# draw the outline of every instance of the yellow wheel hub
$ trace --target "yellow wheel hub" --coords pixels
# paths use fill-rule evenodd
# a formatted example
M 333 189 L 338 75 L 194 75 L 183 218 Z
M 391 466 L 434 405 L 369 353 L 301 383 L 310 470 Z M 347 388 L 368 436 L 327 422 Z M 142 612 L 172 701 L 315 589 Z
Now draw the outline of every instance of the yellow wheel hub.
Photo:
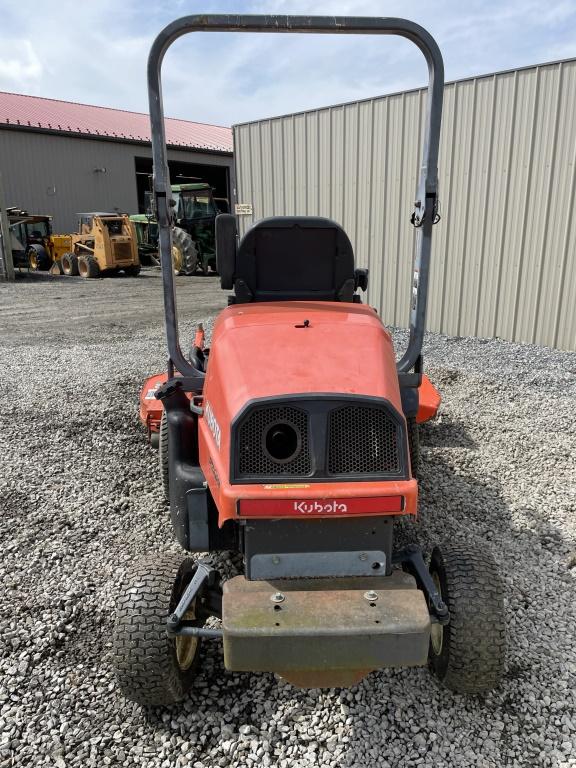
M 172 245 L 172 260 L 174 273 L 177 275 L 182 271 L 183 265 L 183 255 L 180 249 L 176 245 Z
M 433 652 L 437 657 L 441 654 L 443 646 L 443 638 L 444 628 L 442 624 L 438 623 L 433 623 L 431 626 L 431 634 L 430 639 Z M 439 577 L 437 573 L 433 571 L 432 577 L 437 590 L 442 597 L 442 595 Z
M 176 655 L 178 664 L 181 670 L 185 671 L 189 669 L 193 662 L 196 655 L 198 644 L 198 637 L 178 635 L 176 638 Z M 183 619 L 190 621 L 196 618 L 193 605 L 184 615 Z

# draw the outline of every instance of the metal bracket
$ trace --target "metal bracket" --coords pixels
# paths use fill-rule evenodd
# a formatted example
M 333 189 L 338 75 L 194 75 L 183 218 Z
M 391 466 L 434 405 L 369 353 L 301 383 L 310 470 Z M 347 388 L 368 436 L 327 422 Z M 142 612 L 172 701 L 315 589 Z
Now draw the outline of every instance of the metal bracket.
M 427 202 L 424 206 L 419 198 L 414 204 L 414 210 L 411 215 L 410 220 L 412 224 L 415 228 L 421 228 L 430 210 L 431 213 L 431 219 L 433 225 L 437 224 L 441 219 L 439 211 L 440 207 L 440 203 L 436 194 L 426 194 L 425 198 Z
M 168 636 L 182 635 L 212 637 L 222 637 L 222 630 L 191 626 L 182 624 L 184 617 L 190 606 L 204 588 L 213 586 L 219 578 L 218 572 L 206 563 L 198 562 L 194 575 L 173 612 L 165 619 Z
M 185 636 L 193 636 L 214 639 L 223 639 L 223 630 L 216 628 L 195 627 L 189 626 L 185 626 L 180 628 L 177 632 L 168 633 L 172 635 Z
M 319 578 L 370 577 L 381 576 L 386 573 L 386 554 L 379 550 L 367 550 L 363 551 L 332 551 L 264 553 L 253 554 L 249 561 L 249 578 L 256 581 L 272 579 Z
M 408 570 L 412 572 L 417 581 L 419 586 L 426 595 L 432 612 L 440 624 L 444 625 L 448 624 L 450 620 L 450 616 L 448 608 L 437 589 L 424 560 L 421 549 L 416 545 L 410 545 L 393 555 L 392 560 L 393 564 L 402 564 L 407 566 Z
M 399 372 L 398 375 L 399 384 L 400 388 L 409 388 L 416 389 L 420 386 L 422 378 L 422 373 L 409 373 Z
M 410 221 L 415 228 L 419 228 L 423 225 L 425 217 L 425 211 L 421 200 L 416 200 L 414 204 L 414 210 L 411 215 Z
M 168 380 L 156 390 L 155 395 L 156 399 L 163 400 L 178 390 L 185 392 L 191 392 L 198 393 L 202 392 L 204 383 L 204 375 L 199 373 L 197 377 L 184 377 L 176 376 Z M 191 411 L 197 413 L 196 407 L 200 410 L 199 406 L 191 407 Z

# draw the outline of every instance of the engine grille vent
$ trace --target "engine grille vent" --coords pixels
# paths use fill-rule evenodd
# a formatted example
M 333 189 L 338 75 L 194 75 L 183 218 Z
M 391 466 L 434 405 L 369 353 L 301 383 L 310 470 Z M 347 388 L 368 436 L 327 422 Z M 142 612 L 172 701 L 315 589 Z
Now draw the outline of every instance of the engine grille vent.
M 397 474 L 402 470 L 398 448 L 398 426 L 387 412 L 380 408 L 358 405 L 349 405 L 331 411 L 329 417 L 328 473 L 332 475 L 355 474 Z
M 312 466 L 309 446 L 308 423 L 308 416 L 306 412 L 297 408 L 286 406 L 256 408 L 239 428 L 238 445 L 238 468 L 240 476 L 260 476 L 264 477 L 279 476 L 307 476 L 311 474 Z M 268 428 L 274 424 L 290 424 L 300 436 L 300 446 L 294 458 L 287 462 L 280 463 L 270 458 L 265 451 L 263 438 Z
M 115 242 L 113 246 L 114 258 L 119 262 L 130 261 L 132 258 L 132 251 L 130 243 Z

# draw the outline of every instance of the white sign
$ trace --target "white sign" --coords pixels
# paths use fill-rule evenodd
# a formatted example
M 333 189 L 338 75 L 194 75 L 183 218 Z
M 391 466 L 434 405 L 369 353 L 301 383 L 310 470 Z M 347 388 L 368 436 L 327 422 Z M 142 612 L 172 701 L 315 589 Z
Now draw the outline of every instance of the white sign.
M 235 215 L 253 215 L 253 208 L 252 204 L 245 203 L 247 204 L 235 204 Z
M 221 439 L 221 430 L 219 425 L 215 417 L 212 409 L 210 403 L 206 401 L 204 410 L 204 414 L 209 428 L 213 436 L 215 442 L 219 450 L 220 449 Z

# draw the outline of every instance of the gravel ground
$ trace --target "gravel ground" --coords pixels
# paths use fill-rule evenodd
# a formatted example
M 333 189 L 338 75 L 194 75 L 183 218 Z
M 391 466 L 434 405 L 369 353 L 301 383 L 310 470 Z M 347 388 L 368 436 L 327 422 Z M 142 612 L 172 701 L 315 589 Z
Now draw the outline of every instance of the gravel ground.
M 110 667 L 110 639 L 116 591 L 129 563 L 146 552 L 177 550 L 161 500 L 155 453 L 148 448 L 137 421 L 137 391 L 143 378 L 163 366 L 165 351 L 160 316 L 158 275 L 150 270 L 137 280 L 116 278 L 100 281 L 26 279 L 0 287 L 0 380 L 4 397 L 0 481 L 2 550 L 0 766 L 151 766 L 210 768 L 217 766 L 352 766 L 483 766 L 576 766 L 576 600 L 575 440 L 573 422 L 576 399 L 576 355 L 502 342 L 428 336 L 426 351 L 428 369 L 445 398 L 440 417 L 424 430 L 420 521 L 401 532 L 424 543 L 455 537 L 485 541 L 501 564 L 507 585 L 507 614 L 510 649 L 506 677 L 500 689 L 484 697 L 463 698 L 440 688 L 424 669 L 375 672 L 353 690 L 298 691 L 272 676 L 226 673 L 216 644 L 204 645 L 202 670 L 194 693 L 178 708 L 147 713 L 119 696 Z M 178 290 L 189 320 L 208 317 L 223 303 L 212 279 L 182 278 Z

